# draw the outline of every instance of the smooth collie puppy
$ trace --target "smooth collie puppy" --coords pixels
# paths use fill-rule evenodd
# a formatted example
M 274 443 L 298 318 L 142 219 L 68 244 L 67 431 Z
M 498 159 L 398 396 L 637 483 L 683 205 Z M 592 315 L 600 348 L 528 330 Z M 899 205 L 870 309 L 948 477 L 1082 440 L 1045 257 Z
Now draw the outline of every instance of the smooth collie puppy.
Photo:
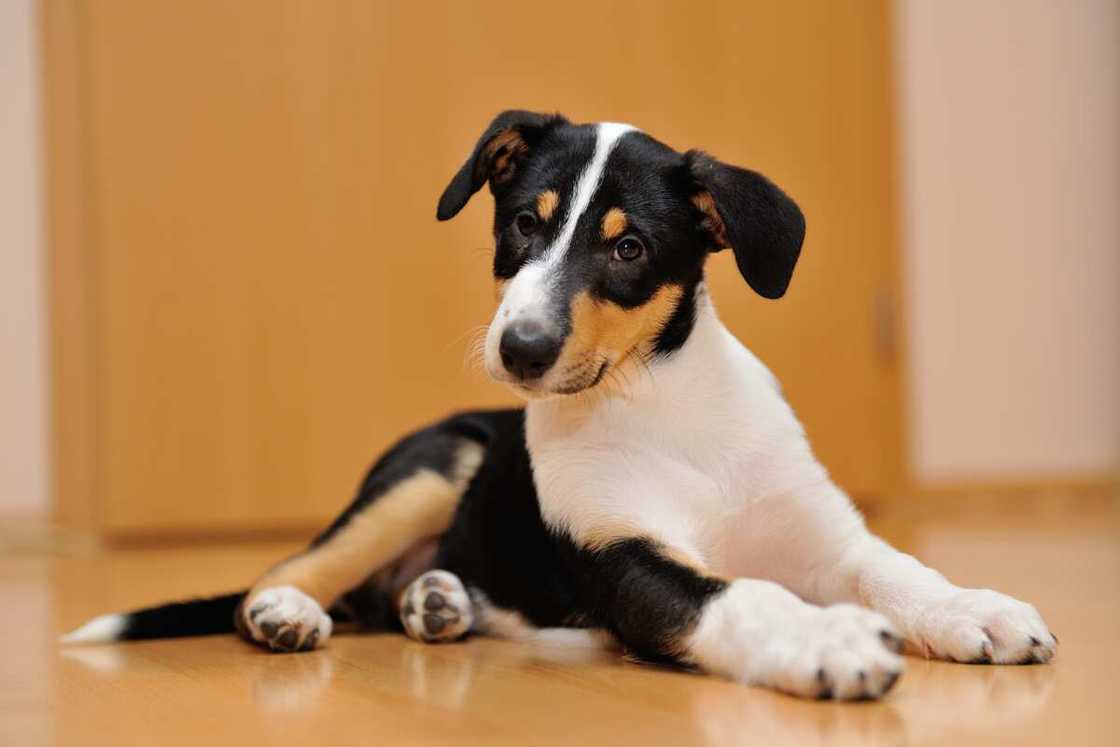
M 679 153 L 633 127 L 615 123 L 573 124 L 561 116 L 507 110 L 490 123 L 438 202 L 437 218 L 450 220 L 487 182 L 494 197 L 494 275 L 501 299 L 485 339 L 485 368 L 528 400 L 525 409 L 461 413 L 406 437 L 374 464 L 350 507 L 303 552 L 276 565 L 248 591 L 97 618 L 66 637 L 76 643 L 238 631 L 247 640 L 275 651 L 309 651 L 326 645 L 335 619 L 401 630 L 420 642 L 454 641 L 469 632 L 574 645 L 613 642 L 634 654 L 812 698 L 859 699 L 884 696 L 901 674 L 903 641 L 928 656 L 968 663 L 1046 663 L 1057 644 L 1034 607 L 995 591 L 962 588 L 870 534 L 849 499 L 817 461 L 774 376 L 721 323 L 703 282 L 708 254 L 730 249 L 749 288 L 769 299 L 784 295 L 800 252 L 806 224 L 797 205 L 767 178 L 695 150 Z

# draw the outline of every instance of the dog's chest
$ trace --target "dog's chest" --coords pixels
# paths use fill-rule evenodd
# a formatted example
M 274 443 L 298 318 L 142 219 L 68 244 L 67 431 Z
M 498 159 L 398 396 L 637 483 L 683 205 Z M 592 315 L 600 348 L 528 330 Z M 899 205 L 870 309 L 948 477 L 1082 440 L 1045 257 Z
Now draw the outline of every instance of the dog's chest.
M 746 516 L 765 511 L 766 497 L 776 495 L 799 474 L 798 463 L 807 452 L 800 428 L 764 366 L 737 343 L 715 336 L 671 363 L 655 369 L 650 377 L 636 384 L 628 400 L 605 401 L 581 410 L 554 403 L 535 403 L 529 407 L 527 434 L 542 513 L 547 523 L 568 533 L 577 542 L 593 542 L 605 533 L 643 535 L 695 555 L 707 563 L 720 567 Z

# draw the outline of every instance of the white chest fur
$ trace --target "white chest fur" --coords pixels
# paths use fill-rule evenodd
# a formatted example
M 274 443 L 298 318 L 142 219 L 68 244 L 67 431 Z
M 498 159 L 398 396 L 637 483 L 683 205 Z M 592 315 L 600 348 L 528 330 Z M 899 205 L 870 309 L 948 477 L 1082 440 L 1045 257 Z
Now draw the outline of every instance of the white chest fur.
M 527 418 L 527 438 L 545 522 L 568 532 L 578 543 L 593 545 L 605 535 L 650 537 L 715 569 L 738 572 L 752 561 L 743 548 L 751 527 L 768 522 L 795 496 L 828 478 L 811 453 L 801 428 L 769 370 L 724 328 L 704 293 L 698 304 L 697 324 L 685 345 L 670 358 L 624 372 L 624 385 L 611 392 L 529 403 Z

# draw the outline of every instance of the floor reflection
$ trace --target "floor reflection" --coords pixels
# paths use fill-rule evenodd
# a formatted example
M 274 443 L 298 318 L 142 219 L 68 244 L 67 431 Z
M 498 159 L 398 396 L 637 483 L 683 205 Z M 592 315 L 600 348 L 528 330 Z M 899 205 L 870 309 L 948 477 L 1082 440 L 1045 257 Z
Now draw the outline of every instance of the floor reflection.
M 327 649 L 304 654 L 264 655 L 252 658 L 250 687 L 253 701 L 265 711 L 277 713 L 292 714 L 312 710 L 323 696 L 334 675 L 334 663 Z
M 402 669 L 407 673 L 409 690 L 414 698 L 421 702 L 447 709 L 459 709 L 465 706 L 473 684 L 480 676 L 501 677 L 502 673 L 525 667 L 579 668 L 584 666 L 617 663 L 618 654 L 614 652 L 576 647 L 554 646 L 538 644 L 513 644 L 477 641 L 470 645 L 435 646 L 411 642 L 400 650 Z M 447 655 L 453 646 L 455 655 Z
M 811 747 L 815 745 L 852 745 L 869 746 L 906 744 L 904 721 L 895 705 L 889 701 L 879 705 L 802 701 L 785 695 L 757 690 L 748 690 L 738 693 L 721 688 L 718 692 L 700 688 L 692 701 L 692 716 L 707 745 L 748 745 L 765 744 L 769 747 L 784 745 Z
M 493 693 L 479 693 L 528 669 L 565 681 L 596 682 L 615 692 L 636 686 L 657 691 L 670 702 L 687 704 L 692 729 L 702 742 L 713 745 L 765 744 L 769 747 L 784 745 L 891 745 L 947 741 L 956 733 L 996 733 L 1005 725 L 1030 723 L 1050 699 L 1054 688 L 1054 667 L 1047 665 L 1011 667 L 956 665 L 908 657 L 906 674 L 897 689 L 881 703 L 819 703 L 740 686 L 708 676 L 646 666 L 636 667 L 623 664 L 617 652 L 476 640 L 469 643 L 434 646 L 399 640 L 394 635 L 368 649 L 360 639 L 337 639 L 326 650 L 301 655 L 237 654 L 236 669 L 246 676 L 252 700 L 266 712 L 294 715 L 312 711 L 329 696 L 339 666 L 349 679 L 387 678 L 381 684 L 407 693 L 418 703 L 446 712 L 472 709 L 472 696 L 491 702 Z M 62 658 L 100 676 L 159 671 L 163 664 L 144 648 L 126 645 L 62 648 Z M 367 670 L 349 663 L 358 645 L 376 668 Z
M 971 733 L 999 732 L 1003 725 L 1026 723 L 1039 714 L 1053 691 L 1054 671 L 1051 666 L 972 666 L 929 661 L 907 657 L 907 672 L 897 689 L 881 703 L 819 703 L 802 701 L 778 694 L 753 691 L 737 694 L 724 689 L 697 688 L 691 710 L 709 745 L 729 745 L 765 742 L 771 747 L 775 745 L 852 745 L 869 746 L 937 742 L 965 729 Z

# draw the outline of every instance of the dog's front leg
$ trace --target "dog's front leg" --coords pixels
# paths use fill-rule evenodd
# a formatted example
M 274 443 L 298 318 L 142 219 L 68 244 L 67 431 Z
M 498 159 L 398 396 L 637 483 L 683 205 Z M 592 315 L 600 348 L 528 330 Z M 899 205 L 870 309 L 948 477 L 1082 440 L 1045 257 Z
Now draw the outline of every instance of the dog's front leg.
M 618 539 L 596 550 L 581 551 L 581 563 L 593 605 L 625 646 L 644 658 L 684 663 L 749 684 L 767 686 L 804 697 L 851 699 L 876 698 L 888 691 L 902 671 L 901 642 L 886 619 L 877 613 L 849 604 L 823 608 L 810 605 L 774 582 L 750 579 L 727 580 L 714 577 L 681 553 L 643 539 Z
M 986 663 L 1026 663 L 1047 661 L 1053 656 L 1056 641 L 1033 606 L 993 590 L 960 588 L 939 573 L 925 566 L 913 557 L 896 550 L 880 539 L 863 530 L 842 553 L 841 561 L 825 572 L 830 576 L 819 588 L 832 588 L 836 593 L 825 595 L 831 599 L 857 602 L 880 612 L 892 620 L 909 640 L 928 655 L 961 662 Z
M 1047 662 L 1053 655 L 1056 641 L 1034 607 L 993 590 L 960 588 L 937 572 L 871 534 L 842 491 L 827 481 L 813 490 L 798 493 L 799 499 L 783 502 L 775 512 L 781 520 L 799 527 L 798 542 L 788 555 L 798 560 L 773 568 L 773 578 L 785 582 L 805 599 L 819 603 L 849 602 L 864 605 L 886 616 L 915 647 L 929 656 L 961 662 L 992 663 Z

